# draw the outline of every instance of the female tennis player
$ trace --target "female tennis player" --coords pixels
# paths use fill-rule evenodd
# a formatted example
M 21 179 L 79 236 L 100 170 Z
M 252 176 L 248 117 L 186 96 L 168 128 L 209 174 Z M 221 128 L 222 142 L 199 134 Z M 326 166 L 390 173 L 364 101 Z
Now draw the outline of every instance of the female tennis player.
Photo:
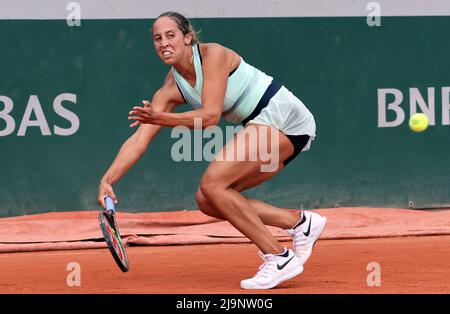
M 221 117 L 235 123 L 242 123 L 245 127 L 225 145 L 203 174 L 196 196 L 198 207 L 205 214 L 228 221 L 259 248 L 263 263 L 254 277 L 241 281 L 240 286 L 244 289 L 269 289 L 300 274 L 303 270 L 303 266 L 311 254 L 313 246 L 325 227 L 326 218 L 314 213 L 305 211 L 301 212 L 278 208 L 255 199 L 244 197 L 240 192 L 260 184 L 278 173 L 301 152 L 308 150 L 315 135 L 316 126 L 313 116 L 303 103 L 288 90 L 269 76 L 246 62 L 235 51 L 215 43 L 200 43 L 190 21 L 177 12 L 165 12 L 156 19 L 152 28 L 155 49 L 160 59 L 171 67 L 162 86 L 153 96 L 151 101 L 143 101 L 143 106 L 134 106 L 130 112 L 128 119 L 132 120 L 132 127 L 139 126 L 136 131 L 122 146 L 114 161 L 101 180 L 99 187 L 98 201 L 104 208 L 104 195 L 110 195 L 117 202 L 112 186 L 137 162 L 162 127 L 184 126 L 191 128 L 196 127 L 196 121 L 200 121 L 203 128 L 217 125 Z M 276 226 L 287 230 L 293 237 L 293 250 L 282 247 L 265 226 Z M 269 162 L 258 153 L 271 151 L 271 156 L 277 157 L 279 162 L 273 171 L 262 171 L 262 167 Z M 173 113 L 174 106 L 189 103 L 194 110 L 181 113 Z M 229 158 L 234 150 L 246 158 Z M 256 131 L 259 140 L 247 141 Z

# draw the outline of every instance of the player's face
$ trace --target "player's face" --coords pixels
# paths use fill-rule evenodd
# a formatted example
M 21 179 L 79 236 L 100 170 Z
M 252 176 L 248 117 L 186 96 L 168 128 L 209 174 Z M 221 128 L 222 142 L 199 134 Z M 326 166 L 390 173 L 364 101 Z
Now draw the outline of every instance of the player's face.
M 182 32 L 178 27 L 177 23 L 169 17 L 161 17 L 154 22 L 153 29 L 153 37 L 155 49 L 158 55 L 165 64 L 173 64 L 178 62 L 183 54 L 186 47 L 189 43 L 187 40 L 187 36 L 184 36 Z

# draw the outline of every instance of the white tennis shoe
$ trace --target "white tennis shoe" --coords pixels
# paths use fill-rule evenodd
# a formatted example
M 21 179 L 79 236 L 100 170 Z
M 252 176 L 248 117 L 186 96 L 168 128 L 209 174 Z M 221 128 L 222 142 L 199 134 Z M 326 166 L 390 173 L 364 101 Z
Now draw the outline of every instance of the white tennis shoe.
M 264 262 L 259 268 L 259 270 L 254 277 L 241 281 L 240 286 L 244 289 L 271 289 L 283 282 L 292 278 L 298 275 L 303 271 L 303 267 L 301 264 L 299 259 L 291 249 L 287 250 L 285 247 L 285 252 L 281 255 L 268 254 L 258 253 Z
M 310 257 L 312 253 L 313 248 L 316 242 L 319 238 L 323 231 L 325 227 L 327 219 L 314 212 L 302 211 L 305 219 L 301 224 L 294 228 L 286 230 L 293 238 L 293 249 L 295 253 L 299 258 L 301 265 L 304 265 Z

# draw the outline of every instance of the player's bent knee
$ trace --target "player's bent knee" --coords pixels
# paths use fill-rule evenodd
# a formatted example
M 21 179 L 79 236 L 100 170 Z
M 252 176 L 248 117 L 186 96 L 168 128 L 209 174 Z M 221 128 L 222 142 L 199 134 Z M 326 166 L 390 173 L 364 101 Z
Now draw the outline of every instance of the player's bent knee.
M 215 218 L 224 220 L 225 218 L 213 208 L 211 203 L 207 200 L 199 188 L 196 194 L 196 200 L 198 207 L 199 210 L 206 215 L 210 216 Z
M 220 198 L 220 196 L 223 191 L 222 187 L 216 182 L 212 180 L 204 180 L 203 177 L 200 183 L 199 189 L 204 197 L 208 200 L 211 200 L 218 197 Z
M 198 189 L 196 195 L 196 202 L 199 209 L 200 210 L 203 212 L 206 209 L 207 201 L 200 189 Z
M 196 202 L 199 210 L 205 214 L 213 217 L 218 218 L 217 215 L 214 215 L 213 211 L 210 209 L 211 205 L 208 201 L 203 194 L 199 188 L 196 194 Z

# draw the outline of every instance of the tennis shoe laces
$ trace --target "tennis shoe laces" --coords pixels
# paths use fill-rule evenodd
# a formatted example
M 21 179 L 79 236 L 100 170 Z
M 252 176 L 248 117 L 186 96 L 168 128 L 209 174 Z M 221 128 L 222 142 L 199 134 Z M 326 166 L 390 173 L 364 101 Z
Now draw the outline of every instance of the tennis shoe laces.
M 254 277 L 247 279 L 241 281 L 240 286 L 244 289 L 271 289 L 283 282 L 292 278 L 300 274 L 304 270 L 299 259 L 292 250 L 285 249 L 285 253 L 276 255 L 272 254 L 264 254 L 259 251 L 259 256 L 263 259 L 263 263 Z
M 326 217 L 321 216 L 318 214 L 313 212 L 303 211 L 304 218 L 301 223 L 297 224 L 294 228 L 286 230 L 293 238 L 293 249 L 301 264 L 304 265 L 310 257 L 315 244 L 317 240 L 318 240 L 324 229 L 327 221 Z

